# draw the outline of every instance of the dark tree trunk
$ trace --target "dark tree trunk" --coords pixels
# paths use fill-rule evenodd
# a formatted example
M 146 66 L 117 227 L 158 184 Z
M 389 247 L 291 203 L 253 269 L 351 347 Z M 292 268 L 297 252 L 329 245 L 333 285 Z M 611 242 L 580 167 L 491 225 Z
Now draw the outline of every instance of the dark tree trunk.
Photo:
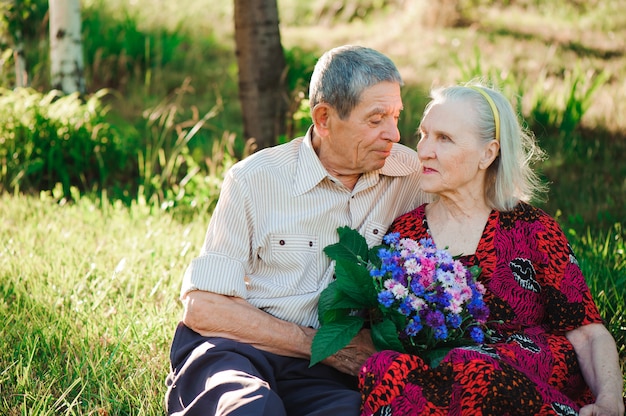
M 236 50 L 239 73 L 239 94 L 242 110 L 245 139 L 255 138 L 258 148 L 264 148 L 276 144 L 279 135 L 284 134 L 285 125 L 286 97 L 284 83 L 285 61 L 280 36 L 277 0 L 236 0 L 234 9 Z

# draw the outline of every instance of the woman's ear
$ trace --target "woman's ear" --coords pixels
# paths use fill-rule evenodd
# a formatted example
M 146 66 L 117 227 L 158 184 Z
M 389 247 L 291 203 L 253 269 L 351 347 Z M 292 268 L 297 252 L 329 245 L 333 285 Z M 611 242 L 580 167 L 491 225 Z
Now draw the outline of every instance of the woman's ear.
M 316 132 L 323 137 L 327 137 L 329 130 L 329 122 L 331 109 L 328 104 L 322 103 L 316 105 L 311 112 L 312 117 L 312 121 L 315 127 Z
M 500 145 L 498 141 L 493 140 L 485 146 L 483 154 L 480 161 L 479 166 L 482 169 L 487 169 L 493 162 L 499 154 L 500 149 Z

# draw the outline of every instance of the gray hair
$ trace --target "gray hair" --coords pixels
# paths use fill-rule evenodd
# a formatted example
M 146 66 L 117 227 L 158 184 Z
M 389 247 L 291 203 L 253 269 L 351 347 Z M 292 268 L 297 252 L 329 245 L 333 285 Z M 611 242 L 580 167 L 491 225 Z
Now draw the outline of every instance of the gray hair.
M 394 82 L 402 86 L 403 82 L 400 74 L 394 63 L 387 57 L 379 52 L 365 47 L 349 45 L 345 45 L 330 50 L 323 54 L 317 62 L 310 81 L 309 94 L 310 106 L 312 110 L 319 103 L 326 103 L 336 109 L 340 118 L 345 119 L 358 104 L 363 91 L 368 88 L 381 82 Z
M 510 102 L 499 92 L 480 83 L 472 82 L 462 86 L 456 86 L 433 89 L 431 93 L 432 102 L 428 104 L 426 112 L 434 102 L 448 100 L 467 100 L 476 115 L 474 129 L 480 140 L 485 144 L 495 139 L 495 115 L 487 99 L 478 91 L 473 88 L 479 88 L 490 96 L 497 109 L 500 125 L 500 153 L 487 170 L 485 188 L 485 197 L 491 208 L 501 211 L 508 211 L 514 208 L 520 201 L 529 202 L 546 191 L 546 186 L 531 167 L 532 163 L 544 159 L 544 153 L 536 143 L 534 135 L 520 121 Z

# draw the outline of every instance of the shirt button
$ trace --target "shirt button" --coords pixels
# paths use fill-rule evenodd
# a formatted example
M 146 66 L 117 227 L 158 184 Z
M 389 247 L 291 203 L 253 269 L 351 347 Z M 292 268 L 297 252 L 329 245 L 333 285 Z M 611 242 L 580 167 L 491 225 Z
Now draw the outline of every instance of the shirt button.
M 280 240 L 279 243 L 281 245 L 285 245 L 285 240 Z
M 313 246 L 313 242 L 311 240 L 309 243 L 310 248 L 311 247 Z
M 374 229 L 373 232 L 374 235 L 376 235 L 380 232 L 379 231 L 378 229 Z

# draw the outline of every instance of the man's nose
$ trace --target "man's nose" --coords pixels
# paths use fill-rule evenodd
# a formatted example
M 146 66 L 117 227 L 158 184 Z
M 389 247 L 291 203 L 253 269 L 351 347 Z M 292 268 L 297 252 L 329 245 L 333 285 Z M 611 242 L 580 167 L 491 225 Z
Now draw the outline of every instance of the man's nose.
M 395 119 L 391 119 L 387 125 L 385 130 L 385 138 L 395 143 L 399 142 L 400 140 L 400 134 L 398 126 L 398 121 Z

